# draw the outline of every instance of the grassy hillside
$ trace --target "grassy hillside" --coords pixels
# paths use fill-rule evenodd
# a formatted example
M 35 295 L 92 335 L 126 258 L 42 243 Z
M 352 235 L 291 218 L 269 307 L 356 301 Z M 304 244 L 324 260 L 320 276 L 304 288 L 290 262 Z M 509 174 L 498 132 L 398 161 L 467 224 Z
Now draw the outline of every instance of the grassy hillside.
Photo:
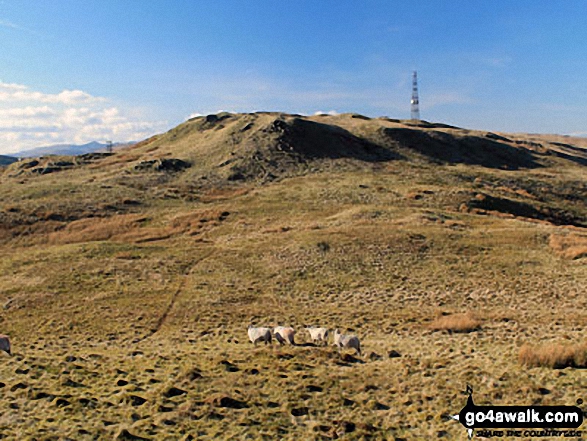
M 585 369 L 528 367 L 539 344 L 553 343 L 555 356 L 582 347 L 586 322 L 587 254 L 587 152 L 582 140 L 549 136 L 487 133 L 435 124 L 348 115 L 307 117 L 270 113 L 240 115 L 222 114 L 192 119 L 170 131 L 117 153 L 34 159 L 14 163 L 0 172 L 0 333 L 11 335 L 14 357 L 0 356 L 0 435 L 10 439 L 416 439 L 465 437 L 464 428 L 446 417 L 462 409 L 466 384 L 474 386 L 476 404 L 575 404 L 587 379 Z M 365 356 L 311 345 L 303 325 L 322 325 L 358 334 Z M 246 338 L 247 325 L 295 325 L 299 347 L 253 347 Z

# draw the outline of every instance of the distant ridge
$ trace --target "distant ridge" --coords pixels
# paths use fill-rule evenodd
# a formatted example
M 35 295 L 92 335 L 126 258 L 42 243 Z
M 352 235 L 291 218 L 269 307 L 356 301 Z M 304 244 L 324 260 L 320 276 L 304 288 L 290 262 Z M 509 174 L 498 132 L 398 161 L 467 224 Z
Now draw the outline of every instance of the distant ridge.
M 1 155 L 0 156 L 0 166 L 10 165 L 11 164 L 18 161 L 18 158 L 9 156 Z
M 22 157 L 36 157 L 48 155 L 62 155 L 73 156 L 105 150 L 106 144 L 95 141 L 81 145 L 69 144 L 61 144 L 39 147 L 20 151 L 14 154 L 15 156 Z M 134 144 L 134 142 L 127 143 L 114 143 L 112 147 L 117 148 Z

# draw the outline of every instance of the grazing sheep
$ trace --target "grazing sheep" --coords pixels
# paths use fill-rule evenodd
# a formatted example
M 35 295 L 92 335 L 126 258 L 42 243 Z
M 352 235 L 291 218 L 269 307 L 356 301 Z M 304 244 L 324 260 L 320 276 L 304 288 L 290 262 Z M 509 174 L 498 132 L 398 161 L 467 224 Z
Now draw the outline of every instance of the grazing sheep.
M 0 335 L 0 350 L 7 352 L 10 356 L 11 354 L 11 349 L 9 337 L 5 335 L 1 334 Z
M 327 344 L 327 338 L 329 333 L 329 329 L 328 328 L 318 327 L 308 327 L 306 328 L 310 334 L 312 341 L 312 342 L 317 343 Z
M 271 329 L 266 327 L 255 327 L 249 326 L 248 331 L 248 335 L 251 342 L 256 346 L 257 343 L 262 341 L 266 344 L 271 344 L 272 340 Z
M 360 356 L 361 354 L 360 343 L 359 338 L 355 335 L 347 335 L 341 334 L 337 328 L 334 332 L 334 345 L 338 347 L 339 349 L 344 348 L 354 348 Z
M 273 329 L 273 334 L 280 344 L 284 344 L 287 342 L 292 345 L 295 345 L 294 336 L 295 336 L 295 332 L 294 328 L 290 327 L 278 326 Z

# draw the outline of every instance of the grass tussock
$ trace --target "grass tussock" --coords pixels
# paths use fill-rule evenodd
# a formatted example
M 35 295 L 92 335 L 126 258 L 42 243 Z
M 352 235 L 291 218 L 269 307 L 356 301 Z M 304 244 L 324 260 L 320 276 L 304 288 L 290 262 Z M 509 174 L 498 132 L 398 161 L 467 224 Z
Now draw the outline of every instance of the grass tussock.
M 430 323 L 429 328 L 435 331 L 445 331 L 459 333 L 466 333 L 476 331 L 481 329 L 481 322 L 476 317 L 469 313 L 463 314 L 456 314 L 441 316 Z
M 575 234 L 571 234 L 563 236 L 562 235 L 552 234 L 549 240 L 549 245 L 558 256 L 567 259 L 575 260 L 587 257 L 587 237 Z
M 519 359 L 520 364 L 529 367 L 547 367 L 555 369 L 560 369 L 568 367 L 583 368 L 587 368 L 587 344 L 566 345 L 553 343 L 548 345 L 536 346 L 525 345 L 520 348 Z
M 102 241 L 108 240 L 131 243 L 139 243 L 165 239 L 178 235 L 185 234 L 195 236 L 216 226 L 227 218 L 230 213 L 222 210 L 199 210 L 194 212 L 176 216 L 162 226 L 147 227 L 151 219 L 147 216 L 136 214 L 117 215 L 106 218 L 91 217 L 71 222 L 64 228 L 50 233 L 47 242 L 52 245 Z
M 48 243 L 52 244 L 62 244 L 109 240 L 114 239 L 131 231 L 140 227 L 141 224 L 147 220 L 146 216 L 133 214 L 128 214 L 124 215 L 119 215 L 108 218 L 87 218 L 71 222 L 63 229 L 49 235 Z

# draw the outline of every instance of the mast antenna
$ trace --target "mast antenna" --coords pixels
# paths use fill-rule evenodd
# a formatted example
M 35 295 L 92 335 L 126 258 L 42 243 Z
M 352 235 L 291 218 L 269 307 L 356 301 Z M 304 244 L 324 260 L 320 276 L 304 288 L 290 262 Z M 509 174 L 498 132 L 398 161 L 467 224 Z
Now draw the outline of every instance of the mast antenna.
M 414 70 L 412 80 L 412 86 L 411 109 L 411 119 L 419 121 L 420 120 L 419 103 L 418 89 L 417 78 L 417 72 Z

